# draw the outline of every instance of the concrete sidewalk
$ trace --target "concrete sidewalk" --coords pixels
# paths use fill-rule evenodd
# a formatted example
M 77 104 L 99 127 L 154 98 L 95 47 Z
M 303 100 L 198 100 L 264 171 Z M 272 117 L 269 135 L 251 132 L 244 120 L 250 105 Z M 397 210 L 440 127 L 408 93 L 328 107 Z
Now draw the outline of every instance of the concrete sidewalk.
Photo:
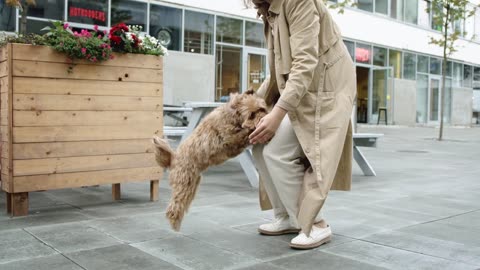
M 438 129 L 366 126 L 360 128 L 360 132 L 385 133 L 377 148 L 362 148 L 363 152 L 377 171 L 377 177 L 364 177 L 356 166 L 352 192 L 331 192 L 323 213 L 335 234 L 332 242 L 317 249 L 308 251 L 297 251 L 289 248 L 288 243 L 294 235 L 272 237 L 260 236 L 256 231 L 257 226 L 271 217 L 271 213 L 259 211 L 256 190 L 251 189 L 236 160 L 214 168 L 207 172 L 190 212 L 185 219 L 180 233 L 172 232 L 163 215 L 170 195 L 168 181 L 162 180 L 159 203 L 149 203 L 149 182 L 122 185 L 122 201 L 112 203 L 110 186 L 94 187 L 31 193 L 31 211 L 28 217 L 11 218 L 3 212 L 0 216 L 0 269 L 116 269 L 269 269 L 456 269 L 480 269 L 480 128 L 463 129 L 447 128 L 445 132 L 447 140 L 443 142 L 435 141 Z M 5 197 L 1 193 L 0 208 L 5 209 Z

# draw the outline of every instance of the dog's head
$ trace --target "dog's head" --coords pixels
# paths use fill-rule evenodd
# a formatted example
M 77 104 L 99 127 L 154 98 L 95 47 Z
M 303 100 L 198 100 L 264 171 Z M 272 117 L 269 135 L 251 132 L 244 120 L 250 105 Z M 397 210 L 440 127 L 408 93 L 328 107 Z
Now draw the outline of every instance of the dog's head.
M 249 90 L 241 94 L 231 94 L 230 99 L 229 105 L 241 118 L 242 124 L 242 128 L 246 128 L 254 130 L 260 119 L 264 117 L 268 112 L 267 106 L 264 100 L 255 94 L 253 90 Z

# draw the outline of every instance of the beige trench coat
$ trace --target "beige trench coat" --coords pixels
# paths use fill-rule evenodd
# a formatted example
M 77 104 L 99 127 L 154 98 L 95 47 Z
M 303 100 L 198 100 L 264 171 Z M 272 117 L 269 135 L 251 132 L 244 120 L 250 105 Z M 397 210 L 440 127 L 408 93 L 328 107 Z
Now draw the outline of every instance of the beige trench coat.
M 325 201 L 330 189 L 350 190 L 351 184 L 352 152 L 352 139 L 351 116 L 356 90 L 356 78 L 354 65 L 342 40 L 340 31 L 332 18 L 322 0 L 272 0 L 268 18 L 264 18 L 265 28 L 265 36 L 267 41 L 270 75 L 256 92 L 265 98 L 269 105 L 279 106 L 287 111 L 295 132 L 311 166 L 306 170 L 302 192 L 299 202 L 298 220 L 303 232 L 310 232 L 314 221 Z M 266 193 L 260 183 L 260 203 L 263 210 L 272 209 Z

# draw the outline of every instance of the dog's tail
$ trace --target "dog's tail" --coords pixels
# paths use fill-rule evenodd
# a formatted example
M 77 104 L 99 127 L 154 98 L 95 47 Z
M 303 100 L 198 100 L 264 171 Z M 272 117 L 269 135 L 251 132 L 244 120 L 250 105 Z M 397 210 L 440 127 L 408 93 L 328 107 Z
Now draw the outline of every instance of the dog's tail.
M 155 136 L 152 141 L 155 147 L 154 149 L 155 153 L 155 157 L 157 162 L 161 167 L 166 168 L 170 168 L 172 164 L 172 162 L 175 156 L 174 152 L 166 140 Z

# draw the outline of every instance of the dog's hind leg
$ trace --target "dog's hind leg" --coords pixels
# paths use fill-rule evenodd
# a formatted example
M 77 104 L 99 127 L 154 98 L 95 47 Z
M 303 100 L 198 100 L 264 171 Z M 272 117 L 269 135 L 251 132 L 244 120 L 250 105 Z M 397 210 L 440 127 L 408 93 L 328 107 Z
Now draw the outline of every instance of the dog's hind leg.
M 185 214 L 188 210 L 194 198 L 201 179 L 201 175 L 198 171 L 188 175 L 184 170 L 180 171 L 175 170 L 170 172 L 170 185 L 172 186 L 173 192 L 171 200 L 169 205 L 167 209 L 166 215 L 170 222 L 173 229 L 177 231 L 180 229 L 181 223 Z

